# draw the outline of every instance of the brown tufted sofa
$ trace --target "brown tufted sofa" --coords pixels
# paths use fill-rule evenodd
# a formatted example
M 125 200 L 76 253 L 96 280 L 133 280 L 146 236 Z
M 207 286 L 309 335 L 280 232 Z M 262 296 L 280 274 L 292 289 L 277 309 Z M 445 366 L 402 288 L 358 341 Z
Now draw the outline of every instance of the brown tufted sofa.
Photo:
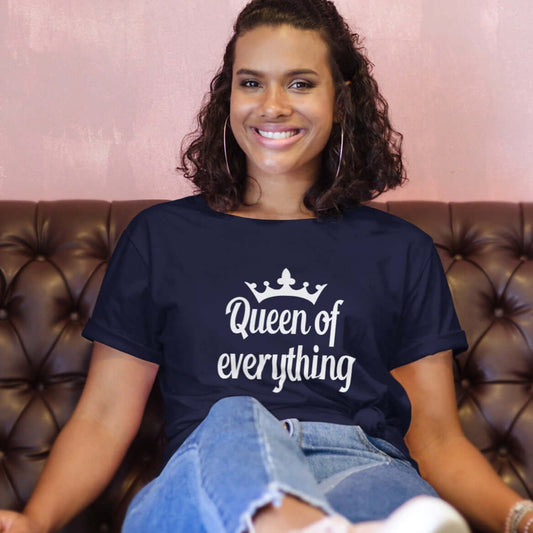
M 82 390 L 92 345 L 79 335 L 93 307 L 108 260 L 119 235 L 135 213 L 157 201 L 67 201 L 47 202 L 0 201 L 0 507 L 21 509 L 31 493 L 56 435 L 70 415 Z M 525 497 L 533 497 L 533 204 L 483 203 L 394 202 L 374 205 L 415 223 L 434 238 L 446 271 L 462 325 L 467 333 L 470 349 L 457 359 L 457 395 L 461 418 L 467 436 L 478 446 L 505 481 Z M 63 531 L 70 532 L 118 532 L 129 500 L 157 471 L 164 442 L 161 400 L 156 387 L 150 399 L 143 425 L 123 464 L 104 494 Z

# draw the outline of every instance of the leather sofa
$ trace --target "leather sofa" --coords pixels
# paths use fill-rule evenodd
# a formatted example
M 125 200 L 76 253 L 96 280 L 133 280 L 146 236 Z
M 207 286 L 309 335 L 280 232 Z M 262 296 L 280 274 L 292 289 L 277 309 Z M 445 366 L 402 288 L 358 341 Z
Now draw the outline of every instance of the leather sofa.
M 48 202 L 0 201 L 0 508 L 21 509 L 30 495 L 57 433 L 69 418 L 83 386 L 92 345 L 79 335 L 91 311 L 109 258 L 119 235 L 133 216 L 156 200 L 118 201 L 67 200 Z M 433 237 L 445 269 L 463 328 L 467 334 L 470 349 L 457 358 L 456 381 L 459 411 L 466 435 L 484 454 L 505 482 L 527 498 L 533 497 L 533 204 L 489 203 L 390 202 L 372 204 L 415 223 Z M 129 500 L 158 470 L 164 439 L 161 399 L 156 386 L 151 396 L 141 429 L 116 476 L 102 496 L 63 531 L 67 532 L 118 532 Z

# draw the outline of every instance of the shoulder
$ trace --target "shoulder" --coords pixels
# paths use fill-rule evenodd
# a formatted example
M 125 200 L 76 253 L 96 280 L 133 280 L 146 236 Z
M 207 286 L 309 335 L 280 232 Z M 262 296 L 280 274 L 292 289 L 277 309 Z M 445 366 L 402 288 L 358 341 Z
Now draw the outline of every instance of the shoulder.
M 127 243 L 134 246 L 144 257 L 151 250 L 161 250 L 170 242 L 177 242 L 192 236 L 196 229 L 209 223 L 209 212 L 202 197 L 198 195 L 194 195 L 175 200 L 158 203 L 144 209 L 135 215 L 122 233 L 120 240 L 125 247 Z
M 168 224 L 175 224 L 180 221 L 193 220 L 204 217 L 207 213 L 206 204 L 201 195 L 192 195 L 175 200 L 158 203 L 144 209 L 134 216 L 128 225 L 126 232 L 131 235 L 140 232 L 148 230 L 153 230 L 164 231 L 169 228 Z
M 433 248 L 433 239 L 420 228 L 404 219 L 376 208 L 365 205 L 361 205 L 348 210 L 344 213 L 342 219 L 346 224 L 354 229 L 362 230 L 375 237 L 379 236 L 383 238 L 388 239 L 399 245 L 410 246 L 420 246 Z

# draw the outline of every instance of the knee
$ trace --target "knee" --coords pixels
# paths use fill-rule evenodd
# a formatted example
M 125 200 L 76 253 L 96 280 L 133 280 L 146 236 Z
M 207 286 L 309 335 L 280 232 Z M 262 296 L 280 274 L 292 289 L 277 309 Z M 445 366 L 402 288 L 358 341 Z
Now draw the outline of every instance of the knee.
M 230 415 L 233 417 L 251 408 L 263 407 L 262 406 L 259 401 L 252 397 L 248 396 L 229 396 L 221 399 L 214 403 L 210 409 L 208 417 Z
M 218 400 L 211 408 L 208 414 L 198 428 L 199 435 L 209 434 L 212 432 L 220 437 L 225 434 L 231 433 L 234 436 L 238 433 L 242 435 L 247 435 L 251 432 L 255 431 L 258 424 L 274 424 L 279 422 L 259 401 L 252 397 L 246 396 L 236 396 L 232 397 L 228 397 Z
M 262 408 L 262 406 L 259 401 L 252 397 L 246 396 L 233 396 L 220 399 L 212 405 L 206 418 L 204 421 L 216 420 L 218 424 L 222 423 L 227 420 L 230 420 L 234 423 L 238 423 L 239 419 L 248 418 L 255 409 Z

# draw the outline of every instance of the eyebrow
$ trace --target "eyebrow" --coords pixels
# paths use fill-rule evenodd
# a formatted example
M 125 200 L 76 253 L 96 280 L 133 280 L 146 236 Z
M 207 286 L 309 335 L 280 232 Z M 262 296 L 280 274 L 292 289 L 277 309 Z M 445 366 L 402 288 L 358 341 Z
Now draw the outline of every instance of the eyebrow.
M 318 76 L 317 72 L 311 69 L 295 69 L 289 71 L 286 73 L 288 76 L 311 75 Z M 260 77 L 264 75 L 262 72 L 244 68 L 240 69 L 236 72 L 236 75 L 244 75 Z

